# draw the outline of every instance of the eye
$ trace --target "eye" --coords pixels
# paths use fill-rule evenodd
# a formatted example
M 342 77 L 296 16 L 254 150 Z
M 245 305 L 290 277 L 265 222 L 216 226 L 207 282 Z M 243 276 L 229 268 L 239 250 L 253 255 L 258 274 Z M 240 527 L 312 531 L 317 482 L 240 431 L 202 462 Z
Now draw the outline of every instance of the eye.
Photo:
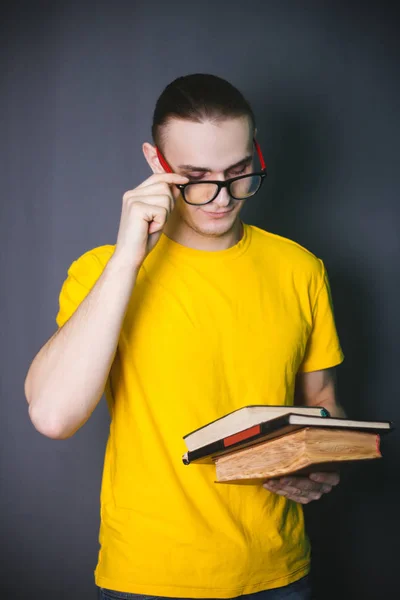
M 248 169 L 248 165 L 247 165 L 238 170 L 232 171 L 231 174 L 233 176 L 237 176 L 243 174 Z
M 199 181 L 204 178 L 205 174 L 205 173 L 200 171 L 196 172 L 195 171 L 193 172 L 186 172 L 182 174 L 187 177 L 188 177 L 189 180 L 193 182 Z

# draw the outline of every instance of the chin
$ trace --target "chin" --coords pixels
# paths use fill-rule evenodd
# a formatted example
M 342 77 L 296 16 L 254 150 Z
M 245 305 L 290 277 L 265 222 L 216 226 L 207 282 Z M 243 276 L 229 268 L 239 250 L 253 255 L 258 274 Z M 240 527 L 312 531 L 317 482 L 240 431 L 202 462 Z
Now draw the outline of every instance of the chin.
M 212 236 L 221 236 L 231 231 L 235 224 L 238 218 L 237 214 L 232 213 L 225 218 L 219 219 L 217 220 L 209 219 L 206 217 L 202 219 L 193 219 L 192 224 L 193 229 L 199 233 L 203 235 Z

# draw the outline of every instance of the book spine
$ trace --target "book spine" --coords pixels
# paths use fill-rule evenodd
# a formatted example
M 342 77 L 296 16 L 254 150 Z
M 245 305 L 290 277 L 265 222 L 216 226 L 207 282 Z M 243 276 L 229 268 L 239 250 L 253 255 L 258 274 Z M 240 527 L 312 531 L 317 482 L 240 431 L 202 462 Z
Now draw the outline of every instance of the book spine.
M 232 449 L 240 448 L 247 443 L 252 442 L 270 433 L 277 432 L 284 426 L 288 424 L 288 414 L 249 428 L 237 434 L 223 438 L 193 451 L 188 451 L 184 456 L 183 463 L 188 464 L 196 460 L 225 451 Z
M 250 438 L 260 434 L 261 432 L 261 425 L 259 424 L 237 433 L 227 437 L 222 440 L 224 447 L 228 447 L 239 443 Z

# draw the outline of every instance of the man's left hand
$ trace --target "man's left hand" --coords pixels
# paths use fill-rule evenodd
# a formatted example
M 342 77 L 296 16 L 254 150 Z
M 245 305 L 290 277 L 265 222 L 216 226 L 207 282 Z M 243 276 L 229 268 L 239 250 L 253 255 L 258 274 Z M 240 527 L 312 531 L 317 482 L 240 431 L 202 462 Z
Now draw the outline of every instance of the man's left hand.
M 291 500 L 304 504 L 320 499 L 322 495 L 330 492 L 340 481 L 340 475 L 336 472 L 316 472 L 306 476 L 289 476 L 277 479 L 270 480 L 263 484 L 263 487 L 279 495 L 282 495 Z

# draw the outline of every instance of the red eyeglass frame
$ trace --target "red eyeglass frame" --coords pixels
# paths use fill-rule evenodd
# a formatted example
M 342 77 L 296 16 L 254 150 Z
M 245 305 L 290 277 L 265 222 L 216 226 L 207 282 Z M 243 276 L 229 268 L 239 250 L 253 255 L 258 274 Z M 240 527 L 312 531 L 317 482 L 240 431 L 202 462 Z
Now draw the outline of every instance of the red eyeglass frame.
M 259 143 L 257 142 L 256 138 L 253 138 L 253 142 L 257 152 L 260 161 L 262 173 L 266 173 L 266 166 L 262 153 Z M 157 146 L 156 147 L 156 153 L 161 165 L 167 173 L 172 173 L 173 171 L 168 163 L 163 156 L 159 150 Z

